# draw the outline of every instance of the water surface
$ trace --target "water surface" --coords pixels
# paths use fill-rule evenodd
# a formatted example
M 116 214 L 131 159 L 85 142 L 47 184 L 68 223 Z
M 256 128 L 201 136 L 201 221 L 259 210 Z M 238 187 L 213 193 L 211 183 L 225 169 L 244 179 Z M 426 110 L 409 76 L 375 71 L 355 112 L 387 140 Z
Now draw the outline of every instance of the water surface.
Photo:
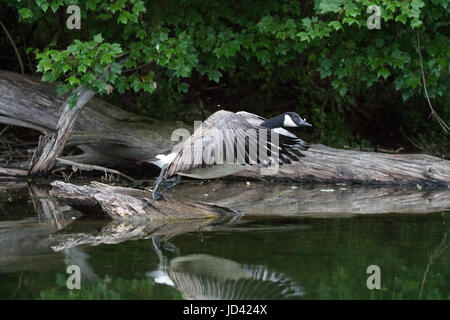
M 228 204 L 234 198 L 234 207 L 250 213 L 240 219 L 222 222 L 204 220 L 184 222 L 172 225 L 137 226 L 115 223 L 105 218 L 85 215 L 46 196 L 44 187 L 31 188 L 25 185 L 3 187 L 0 192 L 0 299 L 222 299 L 227 298 L 260 299 L 450 299 L 450 255 L 448 235 L 450 211 L 443 209 L 448 191 L 422 191 L 407 189 L 381 189 L 369 191 L 365 189 L 339 186 L 316 186 L 307 188 L 290 185 L 230 183 L 217 182 L 211 185 L 199 184 L 185 185 L 175 190 L 179 195 Z M 65 272 L 69 265 L 78 265 L 81 271 L 81 290 L 68 290 L 66 284 L 69 275 Z M 369 290 L 366 283 L 369 276 L 366 269 L 372 265 L 379 265 L 381 273 L 381 290 Z

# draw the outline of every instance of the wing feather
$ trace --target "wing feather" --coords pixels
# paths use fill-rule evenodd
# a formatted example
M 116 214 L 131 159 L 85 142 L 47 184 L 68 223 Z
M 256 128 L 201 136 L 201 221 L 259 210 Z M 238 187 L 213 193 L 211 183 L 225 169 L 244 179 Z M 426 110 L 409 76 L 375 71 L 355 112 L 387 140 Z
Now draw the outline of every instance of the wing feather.
M 265 119 L 256 115 L 243 111 L 236 113 L 223 110 L 216 112 L 208 118 L 196 129 L 192 135 L 178 146 L 178 152 L 174 159 L 169 165 L 165 174 L 166 178 L 182 172 L 188 172 L 196 168 L 225 163 L 232 163 L 256 165 L 262 167 L 270 166 L 276 160 L 280 165 L 289 164 L 304 156 L 299 150 L 305 150 L 310 146 L 285 129 L 270 130 L 259 126 Z M 271 142 L 276 134 L 279 139 L 279 144 Z M 265 140 L 261 133 L 267 137 Z

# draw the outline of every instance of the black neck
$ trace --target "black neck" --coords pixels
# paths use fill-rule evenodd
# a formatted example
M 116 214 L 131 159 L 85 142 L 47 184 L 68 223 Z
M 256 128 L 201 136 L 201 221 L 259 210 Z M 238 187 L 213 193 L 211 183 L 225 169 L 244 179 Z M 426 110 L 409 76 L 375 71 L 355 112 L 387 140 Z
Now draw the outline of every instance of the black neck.
M 284 121 L 284 115 L 281 115 L 274 117 L 267 120 L 260 124 L 260 126 L 267 128 L 273 129 L 275 128 L 279 128 L 283 127 Z

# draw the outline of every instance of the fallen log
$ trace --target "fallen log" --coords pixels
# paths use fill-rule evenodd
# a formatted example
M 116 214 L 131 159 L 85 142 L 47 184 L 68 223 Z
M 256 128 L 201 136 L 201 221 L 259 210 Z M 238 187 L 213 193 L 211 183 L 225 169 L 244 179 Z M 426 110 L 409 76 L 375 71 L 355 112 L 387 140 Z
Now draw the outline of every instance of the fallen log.
M 102 212 L 117 221 L 165 221 L 179 219 L 214 218 L 229 215 L 238 215 L 239 213 L 228 208 L 202 202 L 187 200 L 176 200 L 169 196 L 164 196 L 162 200 L 156 201 L 152 199 L 152 193 L 147 190 L 141 190 L 129 188 L 112 186 L 96 182 L 91 182 L 90 186 L 80 186 L 55 180 L 51 185 L 50 195 L 55 197 L 67 203 L 77 209 L 83 212 L 87 208 Z
M 306 155 L 297 163 L 287 166 L 281 166 L 274 176 L 279 179 L 304 181 L 356 183 L 365 184 L 380 184 L 403 185 L 413 184 L 426 185 L 440 185 L 450 187 L 450 161 L 443 159 L 423 154 L 388 154 L 336 149 L 321 145 L 313 145 L 308 151 L 302 152 Z M 240 176 L 251 178 L 261 177 L 260 173 L 256 170 L 239 173 Z
M 437 188 L 426 190 L 401 187 L 371 187 L 334 185 L 311 188 L 280 184 L 275 185 L 262 182 L 250 183 L 228 183 L 221 181 L 214 181 L 204 184 L 186 184 L 176 187 L 173 192 L 175 196 L 166 196 L 164 200 L 151 202 L 149 191 L 118 187 L 95 183 L 90 186 L 79 186 L 55 181 L 49 194 L 87 214 L 92 214 L 94 207 L 114 219 L 100 227 L 90 228 L 85 232 L 65 230 L 63 233 L 53 234 L 50 239 L 52 250 L 59 251 L 83 245 L 93 245 L 119 243 L 126 241 L 158 237 L 163 240 L 188 232 L 215 230 L 228 230 L 241 231 L 258 230 L 260 226 L 245 226 L 247 219 L 240 219 L 244 216 L 299 217 L 322 218 L 349 217 L 366 214 L 419 214 L 439 212 L 450 208 L 450 190 Z M 306 225 L 297 224 L 293 225 L 271 226 L 269 230 L 280 228 L 287 230 L 291 228 L 310 228 Z M 243 214 L 233 215 L 234 211 L 223 209 L 227 207 L 237 209 Z M 204 198 L 217 205 L 204 204 Z M 135 212 L 142 218 L 132 219 Z M 154 208 L 149 203 L 158 207 L 159 211 L 155 212 Z M 205 215 L 204 206 L 210 211 Z
M 241 182 L 228 182 L 215 180 L 204 184 L 193 183 L 177 186 L 172 192 L 173 197 L 188 198 L 192 200 L 205 201 L 238 210 L 247 216 L 305 217 L 347 217 L 366 214 L 381 214 L 392 213 L 421 214 L 439 212 L 450 209 L 450 189 L 445 188 L 415 187 L 386 187 L 334 184 L 315 186 L 299 186 L 293 183 Z
M 93 182 L 88 186 L 80 186 L 55 180 L 52 184 L 51 195 L 83 212 L 102 212 L 117 221 L 177 221 L 196 218 L 211 218 L 236 216 L 234 209 L 247 216 L 322 217 L 339 217 L 366 214 L 406 213 L 410 214 L 439 212 L 450 208 L 450 189 L 435 188 L 423 190 L 408 188 L 346 186 L 332 186 L 311 188 L 261 182 L 255 183 L 229 183 L 214 181 L 204 184 L 185 184 L 174 188 L 170 195 L 165 195 L 162 201 L 152 201 L 151 191 L 114 186 Z
M 152 157 L 168 150 L 174 145 L 169 139 L 174 129 L 187 126 L 180 122 L 168 122 L 158 121 L 124 111 L 95 97 L 89 100 L 81 112 L 66 145 L 83 147 L 84 155 L 68 157 L 66 159 L 87 164 L 108 165 L 124 165 L 135 166 L 136 161 L 141 161 Z M 56 132 L 61 106 L 64 102 L 66 97 L 57 97 L 54 86 L 40 82 L 37 78 L 0 70 L 0 123 L 24 127 L 39 131 L 45 134 L 51 134 Z
M 241 172 L 237 175 L 246 178 L 292 180 L 297 181 L 340 182 L 370 184 L 435 185 L 450 186 L 450 161 L 426 155 L 416 154 L 391 154 L 334 149 L 321 145 L 312 145 L 308 151 L 304 152 L 306 156 L 298 163 L 280 168 L 276 174 L 262 177 L 258 170 Z M 178 128 L 189 128 L 184 123 L 157 121 L 145 117 L 132 114 L 94 97 L 89 101 L 81 112 L 72 134 L 65 145 L 78 147 L 85 153 L 63 158 L 70 161 L 91 165 L 110 166 L 135 167 L 136 163 L 153 157 L 157 154 L 170 150 L 174 144 L 170 138 L 173 131 Z M 53 86 L 41 83 L 34 78 L 15 73 L 0 71 L 0 123 L 23 126 L 46 133 L 55 132 L 61 106 L 65 97 L 57 97 Z M 7 170 L 2 170 L 0 175 L 7 175 Z

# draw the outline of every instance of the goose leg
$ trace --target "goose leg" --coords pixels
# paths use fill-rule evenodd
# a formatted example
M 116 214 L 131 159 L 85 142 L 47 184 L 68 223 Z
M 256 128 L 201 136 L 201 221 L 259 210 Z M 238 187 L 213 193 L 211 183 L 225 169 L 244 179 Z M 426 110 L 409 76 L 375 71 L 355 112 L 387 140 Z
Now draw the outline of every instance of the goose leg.
M 157 236 L 159 235 L 155 236 L 152 236 L 152 242 L 153 248 L 159 259 L 160 263 L 160 264 L 164 261 L 164 257 L 160 248 L 160 240 L 161 236 Z
M 164 175 L 167 168 L 167 165 L 163 165 L 161 168 L 161 171 L 155 183 L 152 197 L 153 197 L 154 200 L 158 200 L 162 197 L 159 189 L 160 189 L 162 183 L 164 185 L 163 181 L 164 179 Z
M 155 235 L 157 236 L 152 236 L 152 242 L 153 248 L 161 263 L 164 259 L 164 255 L 162 249 L 175 253 L 178 257 L 180 254 L 180 249 L 173 244 L 166 240 L 161 240 L 162 236 L 160 235 Z
M 164 191 L 166 191 L 171 188 L 175 186 L 181 182 L 181 176 L 178 175 L 174 177 L 166 180 L 164 186 Z
M 175 253 L 178 257 L 180 254 L 180 249 L 176 246 L 170 242 L 166 240 L 162 242 L 162 248 L 163 248 L 167 251 Z

